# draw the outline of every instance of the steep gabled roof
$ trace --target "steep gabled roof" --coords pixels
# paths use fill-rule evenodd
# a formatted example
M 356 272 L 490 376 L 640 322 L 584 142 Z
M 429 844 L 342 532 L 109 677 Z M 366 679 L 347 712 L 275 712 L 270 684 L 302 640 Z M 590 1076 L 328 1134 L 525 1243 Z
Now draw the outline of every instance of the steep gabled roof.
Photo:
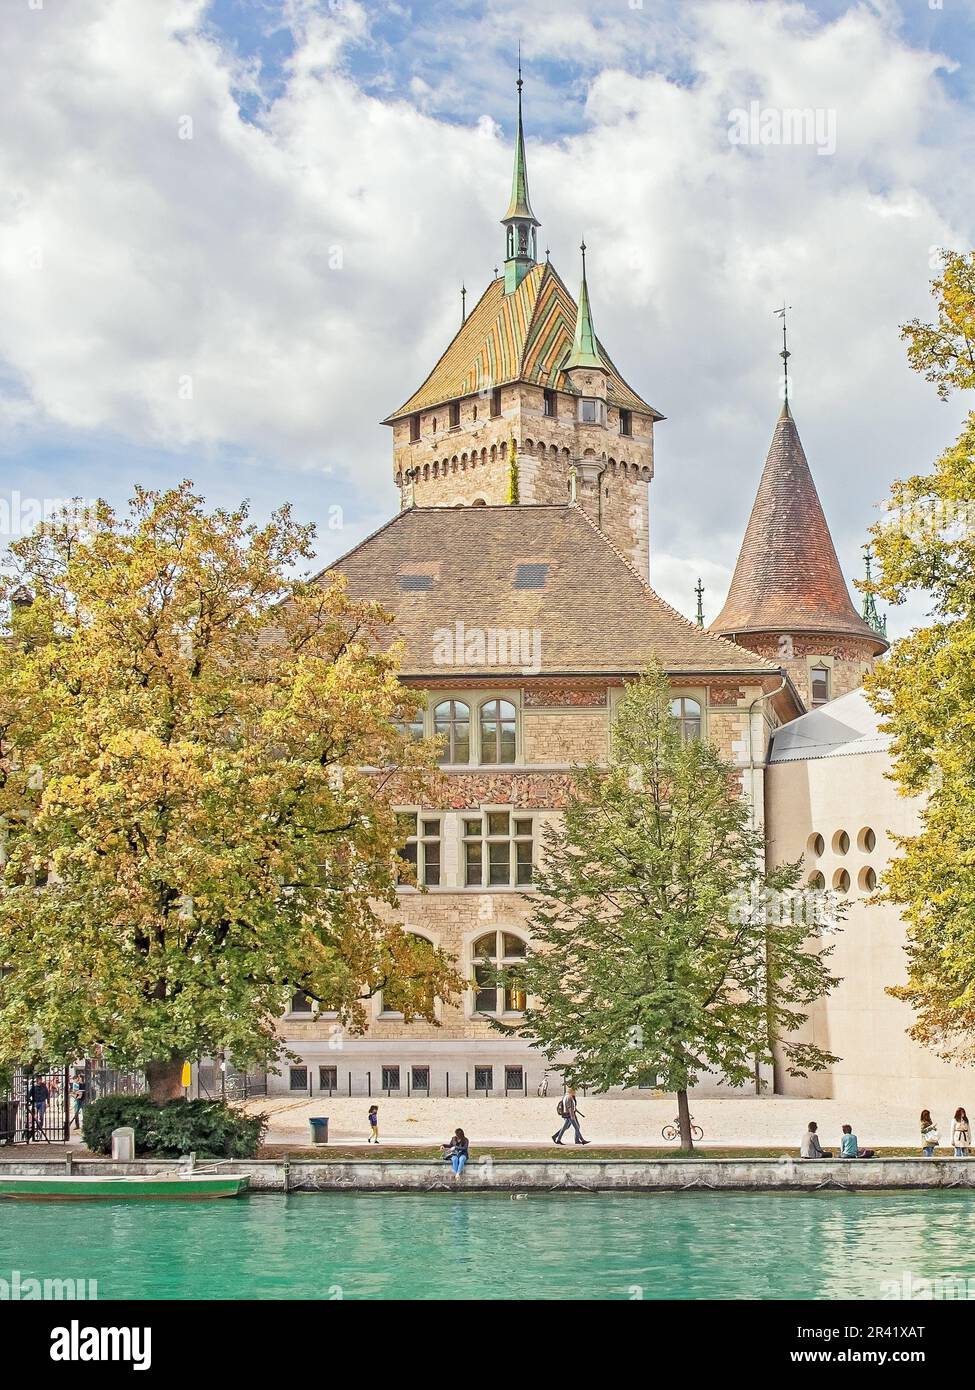
M 637 674 L 654 658 L 670 673 L 724 675 L 760 680 L 780 674 L 778 666 L 695 625 L 664 602 L 575 504 L 406 509 L 329 568 L 345 575 L 353 598 L 378 601 L 394 615 L 386 641 L 402 640 L 405 648 L 402 675 L 414 678 L 453 675 L 524 675 L 524 661 L 463 669 L 437 663 L 437 636 L 461 623 L 465 632 L 522 629 L 540 633 L 540 675 Z
M 550 262 L 534 265 L 512 294 L 505 294 L 503 276 L 492 281 L 421 387 L 402 406 L 383 421 L 388 424 L 418 411 L 518 380 L 550 388 L 569 389 L 562 370 L 571 351 L 579 312 L 575 300 Z M 598 339 L 595 347 L 608 376 L 608 399 L 615 405 L 660 419 L 664 418 L 656 410 L 636 394 L 623 379 Z
M 872 638 L 880 652 L 888 645 L 857 612 L 852 603 L 819 498 L 788 403 L 779 416 L 726 601 L 710 630 L 730 636 L 753 632 L 818 632 Z

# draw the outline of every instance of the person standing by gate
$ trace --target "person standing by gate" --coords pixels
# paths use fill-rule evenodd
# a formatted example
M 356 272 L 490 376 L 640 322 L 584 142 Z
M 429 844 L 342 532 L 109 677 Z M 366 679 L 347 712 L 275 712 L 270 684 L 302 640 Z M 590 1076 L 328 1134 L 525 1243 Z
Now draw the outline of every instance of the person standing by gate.
M 50 1096 L 50 1090 L 43 1078 L 38 1078 L 32 1083 L 28 1093 L 28 1099 L 32 1109 L 35 1129 L 43 1130 Z
M 84 1071 L 75 1071 L 71 1084 L 71 1096 L 73 1104 L 72 1124 L 76 1130 L 81 1130 L 81 1113 L 87 1098 L 87 1086 Z

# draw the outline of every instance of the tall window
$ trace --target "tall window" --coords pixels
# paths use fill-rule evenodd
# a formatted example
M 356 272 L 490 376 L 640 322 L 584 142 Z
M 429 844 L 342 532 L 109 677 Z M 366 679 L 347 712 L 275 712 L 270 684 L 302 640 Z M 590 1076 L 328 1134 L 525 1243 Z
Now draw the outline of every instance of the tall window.
M 557 418 L 557 396 L 555 391 L 550 389 L 544 389 L 544 416 L 552 418 Z
M 410 866 L 412 873 L 403 873 L 400 881 L 408 885 L 414 876 L 418 886 L 439 886 L 441 879 L 441 821 L 439 817 L 430 817 L 412 811 L 399 813 L 397 819 L 403 843 L 398 852 L 402 862 Z
M 632 436 L 632 415 L 630 411 L 622 408 L 619 413 L 619 431 L 622 436 Z
M 520 937 L 506 931 L 492 931 L 477 939 L 473 946 L 475 994 L 475 1011 L 482 1013 L 523 1013 L 527 1007 L 526 993 L 514 981 L 500 989 L 493 980 L 493 973 L 502 967 L 515 966 L 527 956 L 526 942 Z
M 491 408 L 490 412 L 492 417 L 499 417 L 502 412 L 501 391 L 500 386 L 492 389 L 491 398 Z
M 416 741 L 422 740 L 425 736 L 425 721 L 424 712 L 422 708 L 413 713 L 409 719 L 396 721 L 396 727 L 400 733 Z
M 597 423 L 599 419 L 599 402 L 591 398 L 583 398 L 580 400 L 579 413 L 579 418 L 582 423 Z
M 516 759 L 516 713 L 514 705 L 504 700 L 491 700 L 482 705 L 479 712 L 480 726 L 480 760 L 482 764 L 514 763 Z
M 702 724 L 701 705 L 695 700 L 688 697 L 679 697 L 672 700 L 671 705 L 671 714 L 678 726 L 681 737 L 684 742 L 700 739 L 702 730 Z
M 440 764 L 468 763 L 470 759 L 470 709 L 466 703 L 455 700 L 448 700 L 437 705 L 434 710 L 434 733 L 445 740 L 444 745 L 439 755 Z
M 421 418 L 418 414 L 410 417 L 410 442 L 418 442 L 420 438 L 420 432 Z
M 452 430 L 460 427 L 460 401 L 449 403 L 449 425 Z
M 532 882 L 534 858 L 533 820 L 530 816 L 522 817 L 507 811 L 489 811 L 478 816 L 464 818 L 465 885 L 469 887 L 527 885 Z
M 830 671 L 828 667 L 822 666 L 815 666 L 810 670 L 811 701 L 813 705 L 823 704 L 830 700 Z

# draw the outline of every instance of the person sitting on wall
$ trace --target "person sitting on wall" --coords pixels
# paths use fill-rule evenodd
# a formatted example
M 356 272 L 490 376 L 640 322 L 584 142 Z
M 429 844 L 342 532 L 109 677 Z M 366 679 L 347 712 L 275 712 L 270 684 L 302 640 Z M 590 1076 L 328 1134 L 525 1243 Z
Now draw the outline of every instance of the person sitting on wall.
M 854 1159 L 858 1158 L 862 1159 L 875 1157 L 875 1150 L 859 1148 L 857 1137 L 853 1134 L 851 1125 L 845 1123 L 842 1127 L 843 1138 L 841 1142 L 840 1157 Z
M 818 1136 L 818 1126 L 816 1122 L 810 1122 L 806 1134 L 801 1142 L 800 1155 L 801 1159 L 823 1159 L 832 1157 L 832 1153 L 822 1149 Z

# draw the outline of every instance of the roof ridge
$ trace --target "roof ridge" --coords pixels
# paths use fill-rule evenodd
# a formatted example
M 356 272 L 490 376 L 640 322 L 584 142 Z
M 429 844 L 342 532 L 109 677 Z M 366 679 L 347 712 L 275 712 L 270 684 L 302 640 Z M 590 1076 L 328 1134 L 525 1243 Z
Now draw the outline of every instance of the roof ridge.
M 747 656 L 750 662 L 757 662 L 770 672 L 780 672 L 781 668 L 745 648 L 717 634 L 702 628 L 671 605 L 659 594 L 625 554 L 600 528 L 576 501 L 565 505 L 575 510 L 612 551 L 638 581 L 648 594 L 689 629 L 709 642 L 731 650 L 737 655 Z

